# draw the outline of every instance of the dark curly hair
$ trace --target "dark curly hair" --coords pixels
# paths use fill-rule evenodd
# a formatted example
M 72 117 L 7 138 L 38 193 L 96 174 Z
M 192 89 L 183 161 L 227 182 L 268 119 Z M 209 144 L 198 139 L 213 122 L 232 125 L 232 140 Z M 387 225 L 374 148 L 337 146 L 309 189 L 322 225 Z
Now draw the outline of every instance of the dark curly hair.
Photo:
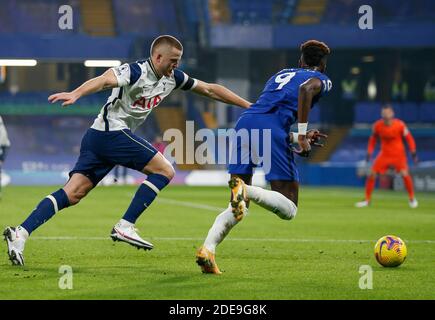
M 303 59 L 306 64 L 311 67 L 319 66 L 321 63 L 326 61 L 326 56 L 330 54 L 330 50 L 328 46 L 323 42 L 315 40 L 310 40 L 301 44 L 300 49 L 302 53 Z

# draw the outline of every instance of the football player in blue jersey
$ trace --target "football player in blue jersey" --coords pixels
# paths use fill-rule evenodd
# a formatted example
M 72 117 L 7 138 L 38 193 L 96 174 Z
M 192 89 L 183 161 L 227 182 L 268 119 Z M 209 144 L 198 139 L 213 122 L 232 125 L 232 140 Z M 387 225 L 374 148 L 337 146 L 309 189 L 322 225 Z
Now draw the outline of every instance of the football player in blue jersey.
M 155 39 L 151 46 L 149 59 L 109 69 L 103 74 L 86 82 L 73 91 L 53 94 L 47 99 L 51 102 L 63 101 L 62 106 L 73 105 L 80 97 L 106 89 L 112 88 L 112 92 L 92 126 L 82 138 L 80 154 L 75 166 L 70 173 L 70 178 L 64 187 L 49 195 L 41 201 L 25 221 L 16 227 L 7 227 L 4 231 L 5 240 L 7 241 L 9 258 L 14 265 L 24 265 L 23 253 L 26 240 L 33 231 L 46 222 L 58 211 L 78 203 L 118 164 L 146 174 L 147 178 L 138 189 L 123 217 L 113 228 L 110 236 L 115 241 L 123 241 L 133 246 L 147 250 L 152 249 L 154 245 L 138 236 L 135 227 L 135 222 L 145 209 L 149 207 L 160 191 L 169 184 L 175 173 L 171 163 L 147 141 L 133 133 L 145 120 L 151 111 L 167 96 L 175 89 L 187 90 L 225 103 L 248 108 L 250 103 L 223 86 L 204 82 L 190 77 L 178 69 L 184 46 L 175 38 L 165 34 Z
M 332 86 L 330 79 L 325 74 L 326 60 L 331 51 L 325 43 L 314 40 L 310 40 L 302 44 L 299 68 L 285 69 L 277 73 L 268 80 L 262 93 L 256 102 L 240 116 L 235 127 L 236 132 L 247 132 L 245 136 L 250 136 L 250 141 L 240 141 L 243 134 L 235 137 L 232 141 L 229 169 L 231 176 L 229 183 L 231 194 L 230 204 L 227 209 L 218 215 L 206 238 L 204 243 L 198 250 L 196 255 L 197 263 L 204 273 L 221 274 L 215 260 L 215 252 L 216 248 L 230 231 L 248 212 L 249 200 L 274 213 L 282 219 L 290 220 L 294 218 L 297 212 L 299 181 L 298 173 L 294 159 L 295 152 L 301 156 L 308 156 L 312 145 L 321 145 L 319 141 L 327 136 L 316 130 L 307 130 L 309 111 L 317 101 L 328 93 Z M 266 173 L 265 178 L 269 181 L 272 191 L 251 185 L 254 167 L 262 166 Z M 260 132 L 270 131 L 270 140 L 265 143 L 261 139 L 257 142 L 252 139 L 255 131 Z M 298 121 L 298 133 L 290 133 L 290 126 Z M 289 147 L 292 143 L 300 145 L 297 149 Z M 262 162 L 256 161 L 262 154 Z

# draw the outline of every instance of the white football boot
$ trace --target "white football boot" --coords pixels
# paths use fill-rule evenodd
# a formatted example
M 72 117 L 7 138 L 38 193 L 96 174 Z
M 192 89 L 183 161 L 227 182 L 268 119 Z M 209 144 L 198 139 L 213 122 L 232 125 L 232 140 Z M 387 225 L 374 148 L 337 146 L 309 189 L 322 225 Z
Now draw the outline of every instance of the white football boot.
M 25 245 L 25 242 L 28 236 L 27 231 L 20 226 L 16 227 L 8 227 L 3 231 L 4 238 L 7 243 L 8 251 L 9 258 L 13 265 L 24 265 L 24 258 L 23 253 Z
M 153 249 L 153 244 L 144 240 L 137 234 L 137 230 L 133 224 L 122 219 L 113 227 L 111 234 L 112 241 L 120 241 L 125 242 L 139 249 L 149 250 Z
M 365 200 L 363 201 L 362 201 L 355 203 L 355 207 L 359 208 L 368 207 L 370 204 L 370 202 L 366 200 Z
M 410 208 L 417 208 L 418 206 L 418 202 L 416 198 L 415 198 L 411 200 L 409 200 L 409 204 Z

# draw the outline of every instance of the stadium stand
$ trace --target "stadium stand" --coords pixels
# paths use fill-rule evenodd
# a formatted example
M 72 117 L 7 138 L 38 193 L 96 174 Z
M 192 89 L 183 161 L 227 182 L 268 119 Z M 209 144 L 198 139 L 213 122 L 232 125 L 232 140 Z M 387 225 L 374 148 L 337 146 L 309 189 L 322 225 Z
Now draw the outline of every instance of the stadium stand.
M 289 23 L 295 11 L 297 0 L 281 0 L 261 1 L 255 0 L 251 1 L 247 0 L 234 0 L 222 1 L 213 0 L 209 2 L 210 18 L 213 24 L 226 23 L 247 25 L 258 24 L 272 24 L 270 23 L 284 24 Z
M 144 37 L 152 37 L 157 34 L 178 34 L 179 27 L 177 23 L 177 19 L 174 2 L 169 0 L 161 0 L 157 1 L 149 0 L 114 0 L 113 3 L 114 12 L 116 12 L 117 22 L 116 20 L 118 34 L 135 34 Z
M 81 31 L 79 27 L 72 30 L 61 30 L 58 25 L 59 13 L 59 7 L 67 3 L 62 0 L 54 0 L 50 1 L 42 0 L 22 0 L 18 1 L 12 0 L 4 0 L 2 3 L 2 10 L 0 10 L 0 34 L 22 33 L 35 35 L 40 34 L 48 35 L 53 34 L 77 33 Z M 80 13 L 80 4 L 79 0 L 70 0 L 66 2 L 73 8 L 74 25 L 79 26 L 81 18 Z
M 300 0 L 296 8 L 294 16 L 292 20 L 292 24 L 299 25 L 318 24 L 321 20 L 323 16 L 324 12 L 326 8 L 327 0 Z
M 262 1 L 240 0 L 229 0 L 229 6 L 232 13 L 234 23 L 239 24 L 252 23 L 253 20 L 257 24 L 262 24 L 271 23 L 272 19 L 272 11 L 273 1 Z
M 419 116 L 419 120 L 424 123 L 435 123 L 435 103 L 433 102 L 426 102 L 421 104 L 420 109 Z
M 429 21 L 434 18 L 435 6 L 434 2 L 430 0 L 404 1 L 387 0 L 383 1 L 369 0 L 338 0 L 334 1 L 328 1 L 327 8 L 323 17 L 322 23 L 336 23 L 349 24 L 354 23 L 355 19 L 354 13 L 358 12 L 358 8 L 363 5 L 370 5 L 373 9 L 374 19 L 379 23 L 392 23 L 424 21 Z
M 133 61 L 148 56 L 149 43 L 157 34 L 172 34 L 180 37 L 186 48 L 182 69 L 193 76 L 209 81 L 221 80 L 232 77 L 246 81 L 249 99 L 254 100 L 263 87 L 265 78 L 291 61 L 297 61 L 299 43 L 315 35 L 328 43 L 335 52 L 343 49 L 362 55 L 367 53 L 376 57 L 376 49 L 387 47 L 399 54 L 403 65 L 410 64 L 404 48 L 433 47 L 433 22 L 435 18 L 435 1 L 427 0 L 404 1 L 384 0 L 269 0 L 94 0 L 3 0 L 0 12 L 0 43 L 8 43 L 0 47 L 0 57 L 34 58 L 48 64 L 79 62 L 88 58 L 114 58 L 124 61 Z M 22 169 L 24 162 L 31 158 L 55 165 L 73 160 L 78 151 L 78 142 L 107 97 L 107 92 L 81 98 L 74 108 L 57 108 L 47 103 L 47 98 L 53 91 L 51 80 L 42 91 L 32 89 L 15 91 L 0 83 L 0 114 L 4 115 L 14 145 L 6 169 Z M 314 155 L 313 161 L 326 161 L 351 164 L 364 159 L 371 124 L 379 118 L 381 102 L 389 99 L 378 97 L 366 102 L 367 97 L 359 92 L 349 104 L 353 109 L 353 123 L 347 123 L 345 128 L 333 128 L 333 120 L 342 116 L 340 107 L 343 97 L 341 93 L 327 99 L 324 106 L 314 108 L 310 114 L 309 124 L 322 127 L 331 134 L 329 147 Z M 184 120 L 194 120 L 198 129 L 207 127 L 216 130 L 223 125 L 232 126 L 243 110 L 230 107 L 226 108 L 225 117 L 212 112 L 215 108 L 197 107 L 202 103 L 188 95 L 186 99 L 177 97 L 151 115 L 139 133 L 151 141 L 165 129 L 176 127 L 184 130 Z M 420 55 L 422 78 L 419 85 L 427 90 L 420 98 L 408 97 L 393 103 L 397 117 L 408 123 L 413 134 L 418 136 L 419 157 L 422 161 L 435 159 L 434 139 L 435 105 L 433 98 L 433 62 L 423 60 Z M 355 17 L 359 7 L 364 4 L 372 5 L 377 28 L 367 37 L 354 33 L 358 29 L 344 27 L 355 23 Z M 66 3 L 74 8 L 74 30 L 60 30 L 58 26 L 58 7 Z M 225 69 L 226 63 L 236 60 L 232 55 L 219 65 L 219 50 L 235 50 L 246 50 L 239 57 L 246 58 L 244 72 L 236 63 Z M 355 66 L 362 74 L 380 72 L 374 67 L 369 70 L 369 64 L 355 62 L 348 57 L 342 61 L 347 70 Z M 71 75 L 75 82 L 64 81 L 66 90 L 100 72 L 80 71 Z M 340 80 L 345 72 L 335 73 L 338 68 L 337 63 L 330 68 L 334 87 L 332 95 L 340 89 Z M 404 73 L 411 95 L 414 75 Z M 379 93 L 386 87 L 384 79 L 376 79 Z M 272 63 L 264 63 L 273 49 Z M 249 52 L 263 51 L 264 55 L 256 55 Z M 170 118 L 180 118 L 175 125 Z M 31 116 L 39 123 L 32 125 Z M 10 68 L 6 76 L 10 80 Z M 38 72 L 42 73 L 47 69 L 41 68 Z M 36 141 L 45 141 L 39 146 Z
M 49 165 L 55 165 L 65 161 L 69 164 L 73 164 L 77 155 L 79 154 L 80 142 L 85 131 L 91 126 L 96 115 L 71 116 L 53 115 L 44 115 L 3 115 L 4 120 L 8 127 L 9 137 L 13 144 L 9 157 L 8 165 L 10 169 L 22 169 L 25 161 L 39 162 L 42 161 Z M 151 141 L 160 133 L 160 129 L 153 114 L 151 114 L 147 120 L 147 125 L 139 128 L 137 133 Z
M 250 25 L 257 24 L 268 24 L 272 23 L 291 24 L 299 25 L 304 24 L 351 24 L 355 22 L 355 12 L 358 12 L 358 8 L 363 5 L 369 5 L 373 8 L 374 18 L 378 23 L 394 23 L 422 21 L 429 21 L 433 20 L 435 13 L 435 3 L 430 0 L 402 1 L 387 0 L 383 1 L 369 0 L 297 0 L 272 0 L 268 1 L 258 0 L 230 0 L 226 1 L 209 1 L 209 8 L 213 22 Z
M 371 133 L 371 125 L 376 121 L 380 119 L 380 113 L 382 104 L 377 102 L 358 102 L 355 106 L 355 126 L 343 140 L 337 150 L 331 156 L 329 160 L 333 162 L 356 162 L 365 159 L 367 147 L 368 139 Z M 404 121 L 408 126 L 412 134 L 416 137 L 418 137 L 417 142 L 419 157 L 421 161 L 428 161 L 435 158 L 435 147 L 433 142 L 435 135 L 435 129 L 433 125 L 435 122 L 435 103 L 431 102 L 418 103 L 410 102 L 405 102 L 401 103 L 391 103 L 394 108 L 396 117 Z
M 86 33 L 93 36 L 115 36 L 115 29 L 114 14 L 112 8 L 112 0 L 97 0 L 89 1 L 81 0 L 81 9 L 83 24 L 83 28 Z
M 426 123 L 430 124 L 435 122 L 435 103 L 431 102 L 418 103 L 410 102 L 404 102 L 402 103 L 392 103 L 395 111 L 396 117 L 401 119 L 408 123 Z M 359 124 L 363 123 L 370 124 L 379 119 L 382 104 L 378 102 L 358 102 L 355 106 L 355 115 L 354 122 Z
M 339 147 L 332 155 L 329 160 L 332 162 L 343 162 L 354 163 L 358 161 L 364 160 L 367 152 L 367 147 L 368 139 L 371 133 L 371 129 L 369 128 L 363 129 L 353 128 L 341 143 Z M 416 139 L 417 148 L 420 161 L 430 161 L 435 159 L 435 146 L 433 142 L 435 137 L 435 128 L 426 128 L 410 127 L 410 131 Z M 376 155 L 378 150 L 374 151 Z

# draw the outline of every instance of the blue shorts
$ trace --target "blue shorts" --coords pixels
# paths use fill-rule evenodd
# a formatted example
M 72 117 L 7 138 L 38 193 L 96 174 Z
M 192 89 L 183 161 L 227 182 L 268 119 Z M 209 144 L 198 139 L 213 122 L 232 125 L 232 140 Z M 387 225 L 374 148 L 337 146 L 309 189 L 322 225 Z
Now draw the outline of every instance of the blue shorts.
M 256 114 L 244 113 L 237 122 L 235 129 L 239 137 L 230 137 L 230 163 L 228 167 L 229 174 L 253 174 L 254 167 L 262 167 L 266 175 L 266 181 L 278 180 L 299 181 L 299 174 L 295 162 L 293 153 L 290 148 L 289 128 L 283 122 L 282 117 L 275 113 Z M 245 135 L 250 137 L 248 142 Z
M 86 133 L 82 139 L 81 144 L 80 154 L 73 170 L 69 173 L 70 177 L 75 173 L 80 173 L 88 177 L 95 186 L 110 172 L 115 165 L 119 165 L 136 170 L 141 171 L 154 156 L 158 151 L 148 142 L 142 138 L 135 135 L 129 130 L 125 129 L 117 131 L 101 131 L 90 128 Z

